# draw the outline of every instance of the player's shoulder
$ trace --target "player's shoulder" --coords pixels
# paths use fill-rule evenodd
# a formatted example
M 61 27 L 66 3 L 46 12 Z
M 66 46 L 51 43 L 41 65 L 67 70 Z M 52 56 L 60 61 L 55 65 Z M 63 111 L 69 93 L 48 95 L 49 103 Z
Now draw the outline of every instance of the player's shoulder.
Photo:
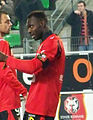
M 51 34 L 46 40 L 46 42 L 51 43 L 56 42 L 61 39 L 59 37 L 59 36 L 55 34 Z
M 8 41 L 4 40 L 6 39 L 0 38 L 0 45 L 1 43 L 4 44 L 9 44 Z

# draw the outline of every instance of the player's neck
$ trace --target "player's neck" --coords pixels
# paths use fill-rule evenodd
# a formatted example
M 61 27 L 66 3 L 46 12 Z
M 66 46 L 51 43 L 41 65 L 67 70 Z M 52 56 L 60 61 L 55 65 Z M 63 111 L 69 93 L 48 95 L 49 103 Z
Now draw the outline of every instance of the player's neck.
M 48 36 L 52 34 L 52 32 L 48 27 L 47 29 L 43 31 L 42 37 L 41 40 L 44 41 Z
M 0 33 L 0 38 L 4 37 L 4 34 L 2 33 Z
M 49 29 L 50 28 L 46 27 L 43 32 L 43 35 L 49 31 Z

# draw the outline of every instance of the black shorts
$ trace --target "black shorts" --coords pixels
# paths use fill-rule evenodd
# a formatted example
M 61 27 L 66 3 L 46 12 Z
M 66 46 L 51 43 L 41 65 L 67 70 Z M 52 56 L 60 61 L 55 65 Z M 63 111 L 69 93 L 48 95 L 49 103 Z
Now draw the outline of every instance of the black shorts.
M 3 111 L 1 112 L 0 113 L 0 120 L 8 120 L 8 111 Z M 16 120 L 18 120 L 15 110 L 11 110 L 12 113 L 15 119 Z
M 37 115 L 26 112 L 25 112 L 23 120 L 54 120 L 54 117 L 45 116 Z

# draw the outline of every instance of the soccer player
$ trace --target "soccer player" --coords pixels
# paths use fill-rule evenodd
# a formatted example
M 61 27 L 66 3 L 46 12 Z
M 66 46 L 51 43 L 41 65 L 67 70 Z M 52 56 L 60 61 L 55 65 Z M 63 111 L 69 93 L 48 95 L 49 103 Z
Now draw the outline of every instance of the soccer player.
M 9 65 L 8 67 L 4 62 L 1 62 L 0 65 L 0 120 L 18 120 L 17 115 L 16 117 L 15 109 L 20 107 L 20 94 L 22 94 L 26 100 L 27 89 L 26 91 L 26 89 L 17 79 L 16 73 L 14 69 L 10 69 Z M 11 25 L 10 19 L 7 13 L 3 12 L 0 12 L 0 51 L 4 52 L 7 55 L 12 56 L 11 49 L 10 51 L 9 43 L 3 39 L 3 37 L 4 35 L 9 33 L 12 23 Z
M 32 11 L 28 17 L 27 22 L 28 31 L 34 40 L 35 38 L 36 42 L 37 40 L 41 39 L 42 41 L 37 51 L 35 58 L 34 58 L 31 60 L 23 60 L 17 59 L 13 57 L 4 55 L 4 54 L 0 52 L 0 61 L 5 61 L 6 63 L 6 65 L 11 66 L 9 67 L 14 68 L 26 73 L 33 74 L 34 74 L 34 80 L 31 85 L 30 87 L 29 94 L 27 99 L 25 112 L 24 116 L 24 120 L 32 119 L 39 120 L 54 120 L 59 99 L 59 96 L 62 85 L 64 72 L 65 64 L 65 55 L 64 48 L 62 42 L 62 40 L 48 28 L 47 23 L 47 18 L 44 12 L 40 11 Z

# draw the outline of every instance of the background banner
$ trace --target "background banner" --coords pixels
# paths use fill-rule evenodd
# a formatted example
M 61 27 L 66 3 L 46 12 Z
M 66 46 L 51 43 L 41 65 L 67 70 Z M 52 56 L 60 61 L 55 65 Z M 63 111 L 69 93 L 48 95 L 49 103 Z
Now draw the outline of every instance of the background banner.
M 93 89 L 93 52 L 92 54 L 84 55 L 72 55 L 66 56 L 66 62 L 64 78 L 63 83 L 62 91 L 81 91 L 85 89 Z
M 85 93 L 87 94 L 80 93 L 78 94 L 61 94 L 60 97 L 59 103 L 57 111 L 55 120 L 91 120 L 93 119 L 92 106 L 93 102 L 92 104 L 93 94 L 91 93 L 92 94 Z

